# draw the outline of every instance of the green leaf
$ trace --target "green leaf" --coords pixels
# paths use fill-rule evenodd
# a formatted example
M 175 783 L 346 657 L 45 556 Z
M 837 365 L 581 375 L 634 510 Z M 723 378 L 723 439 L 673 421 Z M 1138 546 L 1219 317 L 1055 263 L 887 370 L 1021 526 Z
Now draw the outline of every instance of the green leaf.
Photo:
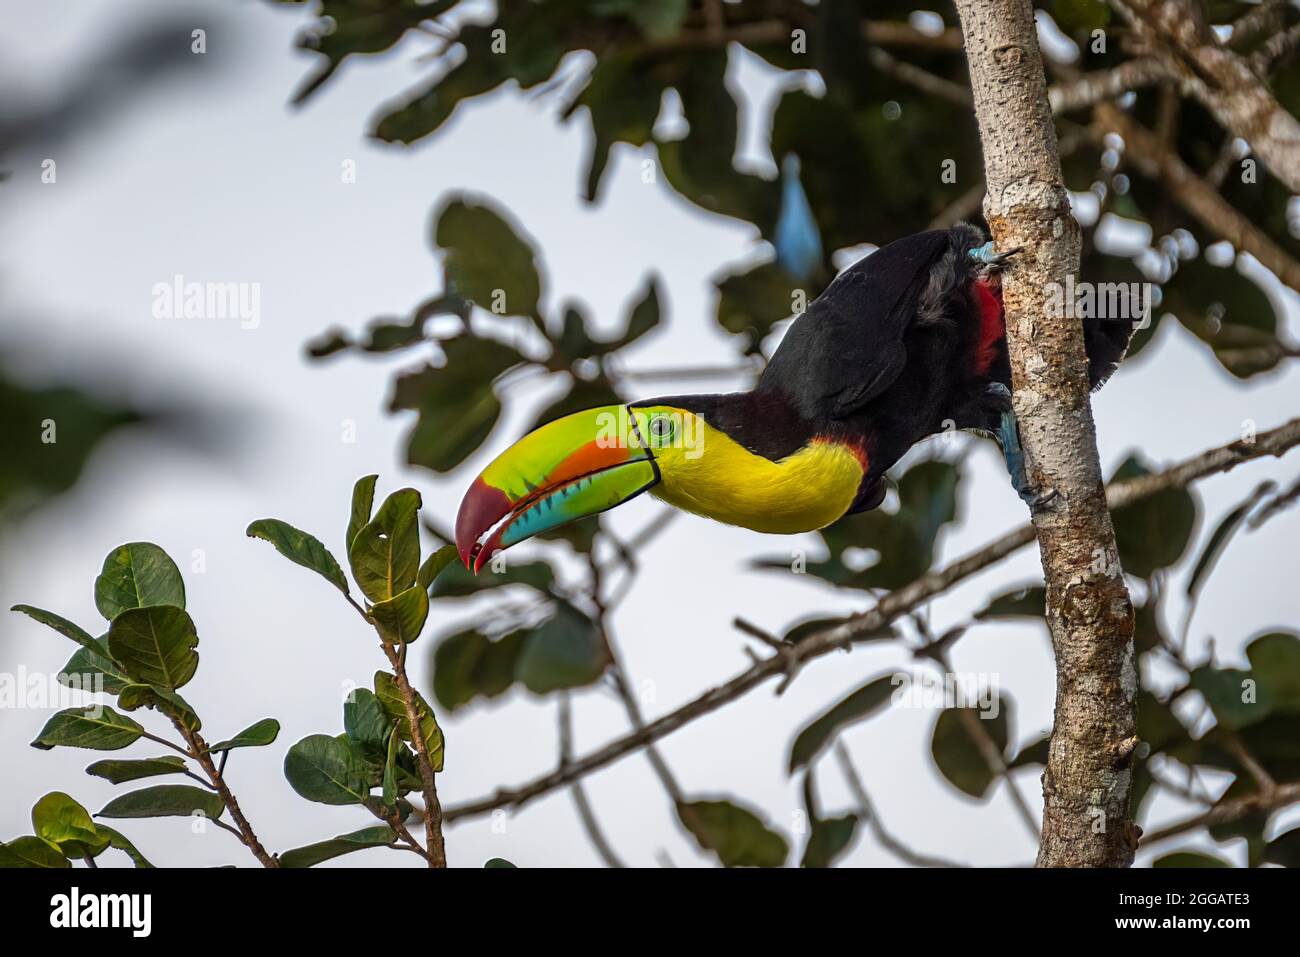
M 1230 864 L 1217 857 L 1199 852 L 1181 851 L 1167 854 L 1151 862 L 1153 868 L 1229 868 Z
M 677 809 L 679 818 L 704 850 L 714 852 L 725 867 L 751 866 L 764 867 L 781 867 L 788 856 L 789 847 L 784 837 L 768 828 L 759 817 L 750 811 L 728 800 L 678 802 Z
M 414 410 L 419 413 L 418 420 L 408 439 L 407 462 L 441 472 L 453 470 L 480 447 L 490 434 L 502 411 L 492 385 L 498 377 L 529 359 L 513 347 L 494 340 L 463 334 L 441 342 L 445 363 L 440 367 L 429 365 L 398 377 L 390 403 L 390 411 Z
M 398 794 L 398 786 L 397 782 L 399 749 L 404 748 L 395 727 L 389 734 L 387 754 L 384 766 L 382 782 L 382 801 L 385 806 L 390 807 L 395 804 Z
M 180 756 L 163 756 L 149 759 L 113 759 L 97 761 L 85 769 L 88 774 L 103 778 L 114 784 L 119 784 L 143 778 L 162 775 L 184 773 L 186 764 Z
M 554 615 L 527 636 L 516 662 L 516 678 L 535 694 L 544 694 L 557 690 L 585 686 L 598 680 L 609 664 L 609 653 L 602 638 L 590 620 L 566 603 L 559 605 Z
M 40 868 L 51 869 L 72 867 L 67 858 L 57 846 L 41 838 L 33 836 L 23 836 L 9 842 L 0 842 L 0 869 L 17 868 Z
M 360 530 L 369 523 L 372 515 L 374 494 L 378 475 L 369 475 L 361 478 L 355 484 L 352 494 L 350 518 L 345 535 L 345 551 L 350 549 L 353 541 Z
M 1045 766 L 1048 762 L 1050 746 L 1050 734 L 1046 734 L 1022 747 L 1018 753 L 1007 764 L 1008 768 L 1014 769 L 1025 766 L 1036 765 Z
M 140 737 L 144 729 L 133 720 L 107 707 L 93 705 L 83 708 L 72 708 L 58 712 L 51 717 L 31 745 L 45 751 L 57 746 L 77 747 L 98 750 L 117 750 L 128 746 Z
M 362 591 L 373 603 L 393 598 L 415 584 L 420 561 L 417 516 L 421 503 L 420 493 L 413 489 L 407 488 L 392 493 L 381 506 L 375 517 L 358 532 L 349 549 L 349 559 L 353 575 Z
M 822 751 L 843 729 L 876 713 L 888 703 L 892 690 L 897 684 L 895 677 L 892 673 L 874 679 L 853 692 L 801 730 L 792 745 L 788 762 L 788 771 L 792 773 L 812 762 Z
M 209 747 L 209 752 L 213 753 L 241 748 L 266 746 L 272 744 L 276 739 L 280 730 L 280 724 L 276 718 L 265 718 L 256 722 L 233 737 L 219 742 Z
M 569 380 L 569 389 L 537 413 L 526 431 L 533 431 L 542 426 L 572 413 L 609 405 L 620 404 L 622 400 L 617 392 L 605 378 L 601 377 L 589 381 L 565 372 L 556 378 Z M 511 563 L 505 563 L 504 567 L 497 577 L 508 576 L 511 571 Z M 485 566 L 484 574 L 491 566 Z
M 495 640 L 472 629 L 447 636 L 438 643 L 433 658 L 433 685 L 434 695 L 442 707 L 450 711 L 469 703 L 475 696 L 496 697 L 508 690 L 514 682 L 518 657 L 529 636 L 527 630 L 518 630 Z
M 988 604 L 973 616 L 978 620 L 1012 619 L 1026 617 L 1041 620 L 1045 615 L 1045 588 L 1041 586 L 1026 585 L 1003 593 L 991 599 Z
M 647 278 L 645 290 L 630 310 L 624 332 L 607 347 L 609 351 L 620 349 L 636 341 L 657 327 L 662 319 L 657 277 L 652 274 Z
M 177 721 L 185 727 L 193 731 L 201 730 L 202 724 L 197 714 L 184 698 L 177 693 L 147 684 L 131 684 L 122 688 L 119 694 L 119 705 L 126 711 L 135 711 L 142 707 L 149 708 Z
M 1256 681 L 1253 674 L 1236 669 L 1218 669 L 1206 664 L 1193 670 L 1190 675 L 1190 685 L 1204 696 L 1219 724 L 1228 729 L 1240 729 L 1259 721 L 1271 713 L 1273 702 Z
M 183 608 L 171 604 L 125 609 L 112 620 L 107 637 L 108 650 L 124 671 L 138 682 L 171 691 L 180 688 L 192 678 L 198 666 L 199 657 L 195 649 L 199 641 L 193 621 Z
M 345 742 L 327 735 L 317 734 L 304 738 L 290 748 L 284 763 L 284 774 L 289 783 L 300 796 L 313 802 L 331 805 L 362 804 L 370 796 L 370 773 L 360 753 Z
M 846 851 L 851 844 L 856 832 L 858 817 L 851 814 L 840 817 L 822 820 L 818 819 L 811 822 L 810 835 L 801 860 L 801 868 L 824 868 L 832 866 L 835 859 Z
M 185 605 L 184 583 L 175 564 L 162 548 L 152 543 L 128 543 L 117 548 L 106 557 L 101 573 L 95 581 L 95 600 L 97 608 L 107 620 L 112 621 L 123 611 L 148 606 L 169 605 L 184 609 Z
M 163 784 L 152 786 L 124 794 L 110 801 L 96 816 L 117 819 L 160 817 L 181 817 L 190 816 L 197 813 L 212 820 L 219 819 L 225 807 L 220 796 L 212 791 L 189 785 Z
M 1051 0 L 1050 8 L 1052 16 L 1062 31 L 1068 34 L 1079 33 L 1091 33 L 1096 30 L 1104 29 L 1110 22 L 1110 10 L 1104 0 Z
M 69 857 L 95 857 L 109 846 L 108 837 L 99 833 L 89 813 L 77 802 L 65 793 L 56 791 L 44 795 L 34 806 L 31 813 L 32 826 L 37 836 L 59 847 L 62 852 Z
M 552 333 L 548 333 L 555 350 L 553 361 L 557 363 L 575 361 L 604 351 L 603 344 L 594 339 L 588 330 L 587 320 L 583 312 L 575 305 L 570 304 L 565 307 L 562 327 L 558 337 Z
M 365 688 L 358 688 L 353 690 L 344 704 L 344 718 L 345 732 L 349 740 L 367 755 L 376 757 L 386 753 L 386 743 L 394 722 L 373 692 Z
M 641 148 L 652 139 L 655 122 L 659 115 L 666 84 L 662 70 L 645 70 L 645 62 L 634 50 L 619 46 L 611 49 L 597 60 L 588 76 L 586 85 L 566 113 L 566 117 L 579 108 L 586 107 L 589 112 L 593 134 L 586 178 L 585 199 L 592 203 L 597 199 L 612 147 L 620 141 Z
M 390 599 L 376 602 L 371 609 L 371 615 L 383 639 L 394 644 L 412 643 L 419 637 L 429 614 L 429 599 L 426 587 L 416 584 Z
M 1182 325 L 1212 348 L 1216 357 L 1226 370 L 1242 380 L 1276 367 L 1286 353 L 1278 348 L 1277 327 L 1285 315 L 1280 305 L 1275 307 L 1262 287 L 1238 269 L 1236 262 L 1226 266 L 1213 265 L 1203 256 L 1182 260 L 1174 273 L 1161 287 L 1163 309 L 1177 316 Z M 1261 193 L 1260 187 L 1252 185 L 1236 194 L 1244 199 L 1244 193 Z M 1295 237 L 1284 233 L 1287 242 L 1293 242 Z M 1225 192 L 1233 187 L 1225 184 Z
M 379 8 L 363 5 L 330 3 L 328 10 L 319 7 L 319 18 L 307 27 L 297 45 L 316 54 L 320 62 L 296 92 L 292 100 L 295 105 L 300 104 L 319 89 L 349 56 L 382 53 L 397 44 L 408 30 L 416 28 L 421 22 L 442 12 L 451 4 L 441 0 L 433 5 L 403 0 Z
M 1300 712 L 1300 638 L 1294 632 L 1278 632 L 1266 633 L 1254 639 L 1247 645 L 1246 654 L 1252 666 L 1252 673 L 1258 681 L 1260 700 L 1270 700 L 1274 708 L 1279 711 Z
M 677 35 L 690 7 L 688 0 L 596 0 L 589 6 L 592 12 L 599 17 L 625 17 L 635 23 L 645 37 L 654 40 L 665 40 Z
M 1169 706 L 1144 689 L 1140 689 L 1136 698 L 1137 712 L 1137 733 L 1141 741 L 1150 745 L 1152 754 L 1169 751 L 1190 740 L 1190 733 L 1173 712 Z
M 484 863 L 484 869 L 516 869 L 516 865 L 503 858 L 492 858 Z
M 540 282 L 533 245 L 519 235 L 520 231 L 502 212 L 487 204 L 464 198 L 454 198 L 437 214 L 434 244 L 445 252 L 444 264 L 449 290 L 497 314 L 528 316 L 537 315 L 540 295 Z
M 983 719 L 980 710 L 975 708 L 945 708 L 936 721 L 932 736 L 931 753 L 938 769 L 953 786 L 967 795 L 978 798 L 984 798 L 996 775 L 989 767 L 977 742 L 967 727 L 967 722 L 971 717 L 981 725 L 992 738 L 999 752 L 1005 755 L 1009 734 L 1009 702 L 1002 697 L 996 718 Z
M 1193 598 L 1198 592 L 1204 579 L 1213 568 L 1221 554 L 1248 514 L 1261 499 L 1276 487 L 1273 482 L 1264 482 L 1259 484 L 1248 498 L 1225 515 L 1207 541 L 1195 565 L 1186 585 L 1186 594 Z
M 551 76 L 572 44 L 554 30 L 557 14 L 551 7 L 533 3 L 511 3 L 497 8 L 495 21 L 479 25 L 464 23 L 457 28 L 457 40 L 469 52 L 463 61 L 449 71 L 439 70 L 437 77 L 395 109 L 383 116 L 375 126 L 373 135 L 385 141 L 412 142 L 437 130 L 452 114 L 461 101 L 488 92 L 513 78 L 523 90 L 535 85 Z M 509 36 L 509 53 L 495 48 L 500 36 Z M 415 5 L 425 18 L 436 15 L 428 7 Z
M 101 690 L 110 694 L 117 694 L 133 681 L 108 657 L 107 645 L 105 636 L 96 640 L 96 650 L 82 648 L 75 652 L 59 673 L 58 681 L 68 687 L 95 692 Z
M 98 829 L 100 833 L 108 837 L 110 846 L 116 849 L 121 850 L 129 856 L 137 869 L 150 869 L 154 867 L 133 844 L 130 840 L 118 831 L 106 825 L 99 824 Z
M 1140 578 L 1149 578 L 1158 570 L 1176 564 L 1188 546 L 1197 517 L 1197 505 L 1192 493 L 1183 488 L 1171 488 L 1155 493 L 1141 501 L 1112 510 L 1112 515 L 1121 563 L 1125 572 Z M 1149 475 L 1152 469 L 1137 456 L 1130 456 L 1113 475 L 1112 481 Z
M 417 584 L 423 589 L 427 591 L 442 572 L 458 558 L 458 552 L 455 544 L 447 544 L 436 550 L 422 563 L 417 574 Z
M 93 637 L 75 624 L 53 613 L 28 605 L 20 604 L 12 607 L 11 611 L 20 612 L 53 629 L 94 653 L 102 655 L 103 649 Z
M 757 350 L 759 344 L 772 330 L 775 324 L 793 315 L 796 295 L 801 285 L 776 264 L 768 262 L 714 280 L 718 291 L 716 321 L 728 333 L 747 336 L 750 352 Z
M 1139 654 L 1151 651 L 1165 643 L 1163 628 L 1159 614 L 1159 603 L 1151 595 L 1144 604 L 1134 604 L 1135 615 L 1133 640 Z
M 250 524 L 245 532 L 248 536 L 270 542 L 279 553 L 293 562 L 318 573 L 346 595 L 348 591 L 347 582 L 336 559 L 320 541 L 311 535 L 277 519 L 261 519 Z
M 393 845 L 397 839 L 396 833 L 386 824 L 362 829 L 319 842 L 286 851 L 279 856 L 280 866 L 284 868 L 308 868 L 342 855 L 369 848 Z
M 499 572 L 493 571 L 490 561 L 477 576 L 459 564 L 452 564 L 435 580 L 430 590 L 431 598 L 452 598 L 465 597 L 494 588 L 512 584 L 523 584 L 547 594 L 554 580 L 554 570 L 544 561 L 520 562 L 504 562 L 505 567 Z
M 384 671 L 377 671 L 374 677 L 375 694 L 388 715 L 395 721 L 398 732 L 402 739 L 414 743 L 404 701 L 394 676 Z M 413 689 L 421 735 L 433 770 L 437 772 L 443 771 L 445 743 L 443 734 L 431 709 L 423 697 Z

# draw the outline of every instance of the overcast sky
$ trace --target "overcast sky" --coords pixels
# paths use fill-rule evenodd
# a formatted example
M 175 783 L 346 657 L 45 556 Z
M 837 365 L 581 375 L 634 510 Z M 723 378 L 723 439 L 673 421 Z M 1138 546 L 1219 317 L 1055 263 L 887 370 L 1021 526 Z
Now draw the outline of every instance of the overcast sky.
M 381 494 L 408 484 L 421 489 L 428 512 L 449 524 L 467 481 L 530 420 L 546 390 L 522 391 L 482 452 L 450 481 L 400 464 L 407 421 L 383 412 L 392 372 L 423 357 L 307 364 L 301 344 L 326 327 L 404 313 L 439 286 L 428 238 L 431 211 L 449 190 L 477 190 L 509 209 L 536 239 L 547 263 L 546 302 L 582 299 L 603 328 L 613 328 L 650 269 L 663 276 L 668 322 L 629 353 L 631 368 L 729 361 L 735 350 L 713 322 L 712 274 L 761 251 L 750 227 L 699 213 L 661 184 L 643 184 L 637 150 L 618 148 L 598 208 L 578 200 L 589 134 L 582 119 L 558 126 L 551 107 L 509 91 L 462 109 L 436 140 L 403 150 L 363 137 L 374 107 L 416 81 L 428 37 L 411 37 L 388 59 L 351 64 L 302 111 L 286 106 L 309 63 L 291 48 L 302 10 L 259 3 L 0 2 L 0 84 L 30 100 L 54 99 L 119 30 L 170 11 L 187 11 L 208 32 L 208 62 L 183 65 L 115 114 L 50 147 L 58 183 L 40 183 L 41 151 L 6 157 L 13 174 L 0 190 L 0 360 L 35 379 L 63 375 L 149 403 L 205 404 L 234 438 L 215 454 L 132 435 L 106 444 L 72 494 L 7 531 L 0 545 L 0 606 L 31 602 L 99 630 L 91 585 L 106 552 L 123 541 L 154 540 L 179 561 L 201 641 L 202 668 L 186 690 L 213 741 L 271 714 L 284 725 L 276 745 L 234 754 L 227 777 L 266 846 L 277 851 L 371 824 L 359 811 L 304 803 L 282 778 L 283 751 L 307 733 L 340 733 L 343 693 L 369 681 L 383 659 L 363 626 L 327 584 L 243 535 L 249 520 L 274 515 L 315 533 L 338 553 L 353 480 L 378 471 Z M 862 598 L 793 576 L 748 571 L 750 560 L 813 545 L 813 536 L 781 539 L 681 516 L 645 552 L 642 577 L 613 620 L 617 642 L 650 717 L 662 714 L 747 666 L 744 639 L 729 624 L 737 613 L 777 631 L 804 616 L 864 608 Z M 1160 464 L 1236 438 L 1247 418 L 1268 429 L 1295 414 L 1300 374 L 1293 367 L 1237 385 L 1200 344 L 1172 323 L 1094 399 L 1103 464 L 1110 470 L 1134 448 Z M 792 735 L 828 705 L 877 674 L 911 665 L 905 649 L 891 643 L 820 658 L 778 699 L 770 685 L 666 738 L 662 751 L 690 796 L 733 795 L 791 836 L 803 805 L 784 768 Z M 887 829 L 918 850 L 987 865 L 1029 863 L 1036 850 L 1000 784 L 983 803 L 957 795 L 928 758 L 933 711 L 894 709 L 844 734 Z M 448 740 L 441 799 L 453 805 L 548 771 L 556 761 L 555 701 L 516 694 L 441 717 Z M 1297 622 L 1293 515 L 1239 540 L 1226 554 L 1198 610 L 1192 647 L 1213 640 L 1222 664 L 1242 664 L 1241 648 L 1258 630 Z M 0 710 L 0 840 L 30 832 L 29 807 L 45 791 L 65 789 L 95 811 L 120 789 L 82 773 L 101 753 L 27 748 L 48 712 Z M 647 761 L 637 754 L 588 779 L 589 794 L 612 845 L 632 864 L 710 862 L 681 830 Z M 596 864 L 567 792 L 557 792 L 513 815 L 471 820 L 448 829 L 450 862 L 471 867 L 498 855 L 524 866 Z M 1053 685 L 1050 651 L 1043 626 L 997 624 L 972 629 L 952 655 L 956 669 L 994 675 L 1014 702 L 1013 737 L 1024 744 L 1050 728 Z M 1025 518 L 993 446 L 981 441 L 969 460 L 959 530 L 941 539 L 943 557 L 967 552 Z M 192 281 L 259 283 L 261 323 L 154 318 L 151 289 L 179 274 Z M 126 822 L 123 829 L 156 864 L 254 863 L 226 832 L 191 835 L 186 820 Z M 72 646 L 32 621 L 0 617 L 0 671 L 57 672 Z M 964 621 L 990 595 L 1038 574 L 1030 549 L 936 601 L 930 610 L 936 630 Z M 742 54 L 733 58 L 733 86 L 745 95 L 746 161 L 773 170 L 761 136 L 774 83 L 790 83 Z M 1203 517 L 1195 549 L 1218 517 L 1263 479 L 1291 480 L 1295 463 L 1267 460 L 1197 486 Z M 576 695 L 577 750 L 581 753 L 626 732 L 626 716 L 608 691 Z M 427 651 L 483 606 L 436 604 L 433 628 L 412 653 L 417 679 L 428 689 Z M 614 528 L 629 535 L 667 508 L 644 496 L 613 514 Z M 849 799 L 833 759 L 818 773 L 824 808 L 838 812 Z M 868 866 L 898 863 L 864 834 L 845 861 Z M 414 858 L 376 849 L 345 860 L 375 865 L 415 864 Z M 1015 777 L 1036 814 L 1041 802 L 1036 768 Z M 1148 809 L 1148 821 L 1172 820 L 1187 809 L 1163 797 Z M 655 383 L 653 393 L 699 390 L 699 383 Z M 341 183 L 341 163 L 356 160 L 356 184 Z M 111 367 L 133 370 L 114 387 Z M 191 571 L 197 549 L 207 570 Z

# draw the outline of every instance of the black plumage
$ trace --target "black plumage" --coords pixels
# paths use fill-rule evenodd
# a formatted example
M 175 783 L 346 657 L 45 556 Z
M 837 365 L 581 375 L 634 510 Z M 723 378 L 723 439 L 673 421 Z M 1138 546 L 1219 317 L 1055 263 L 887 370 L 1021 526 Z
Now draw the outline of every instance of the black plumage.
M 1006 404 L 1006 391 L 990 390 L 992 382 L 1010 387 L 1010 370 L 996 277 L 970 252 L 986 242 L 977 228 L 962 223 L 950 229 L 922 232 L 892 242 L 843 271 L 789 328 L 753 391 L 743 393 L 658 398 L 638 405 L 664 404 L 691 410 L 756 454 L 778 461 L 821 435 L 862 449 L 869 464 L 850 512 L 875 508 L 884 498 L 884 475 L 917 441 L 950 428 L 994 431 Z M 1133 331 L 1131 322 L 1084 319 L 1091 385 L 1098 388 L 1121 361 Z

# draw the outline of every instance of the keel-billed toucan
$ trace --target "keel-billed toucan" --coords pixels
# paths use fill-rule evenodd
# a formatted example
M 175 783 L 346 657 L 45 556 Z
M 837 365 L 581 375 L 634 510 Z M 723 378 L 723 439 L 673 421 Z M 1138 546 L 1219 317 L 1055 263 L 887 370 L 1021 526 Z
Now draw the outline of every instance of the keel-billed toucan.
M 475 480 L 461 504 L 455 530 L 459 555 L 476 571 L 497 551 L 544 531 L 605 510 L 646 491 L 676 507 L 726 523 L 765 532 L 796 533 L 822 528 L 846 514 L 876 508 L 885 496 L 885 472 L 922 438 L 953 428 L 986 430 L 999 437 L 1018 491 L 1031 501 L 1010 406 L 1010 374 L 998 273 L 1011 253 L 995 253 L 976 228 L 962 224 L 950 229 L 923 232 L 890 243 L 848 268 L 792 323 L 753 390 L 742 393 L 672 396 L 578 412 L 542 426 L 502 453 Z M 1130 321 L 1083 320 L 1092 386 L 1101 385 L 1122 358 L 1133 329 Z

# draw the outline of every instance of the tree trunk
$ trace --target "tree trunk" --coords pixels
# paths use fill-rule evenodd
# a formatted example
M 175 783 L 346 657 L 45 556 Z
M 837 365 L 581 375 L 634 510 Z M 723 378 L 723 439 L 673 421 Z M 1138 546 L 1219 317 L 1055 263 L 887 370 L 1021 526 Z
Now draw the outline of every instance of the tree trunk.
M 1081 323 L 1058 309 L 1048 311 L 1048 293 L 1078 274 L 1081 235 L 1065 190 L 1030 0 L 955 0 L 964 33 L 987 181 L 985 214 L 999 249 L 1025 247 L 1004 277 L 1003 289 L 1015 406 L 1032 482 L 1057 495 L 1034 516 L 1047 590 L 1047 616 L 1057 668 L 1055 718 L 1047 767 L 1043 776 L 1044 816 L 1038 866 L 1127 866 L 1132 863 L 1138 833 L 1129 820 L 1131 768 L 1136 746 L 1134 704 L 1138 684 L 1132 640 L 1133 612 L 1119 563 L 1098 460 Z

